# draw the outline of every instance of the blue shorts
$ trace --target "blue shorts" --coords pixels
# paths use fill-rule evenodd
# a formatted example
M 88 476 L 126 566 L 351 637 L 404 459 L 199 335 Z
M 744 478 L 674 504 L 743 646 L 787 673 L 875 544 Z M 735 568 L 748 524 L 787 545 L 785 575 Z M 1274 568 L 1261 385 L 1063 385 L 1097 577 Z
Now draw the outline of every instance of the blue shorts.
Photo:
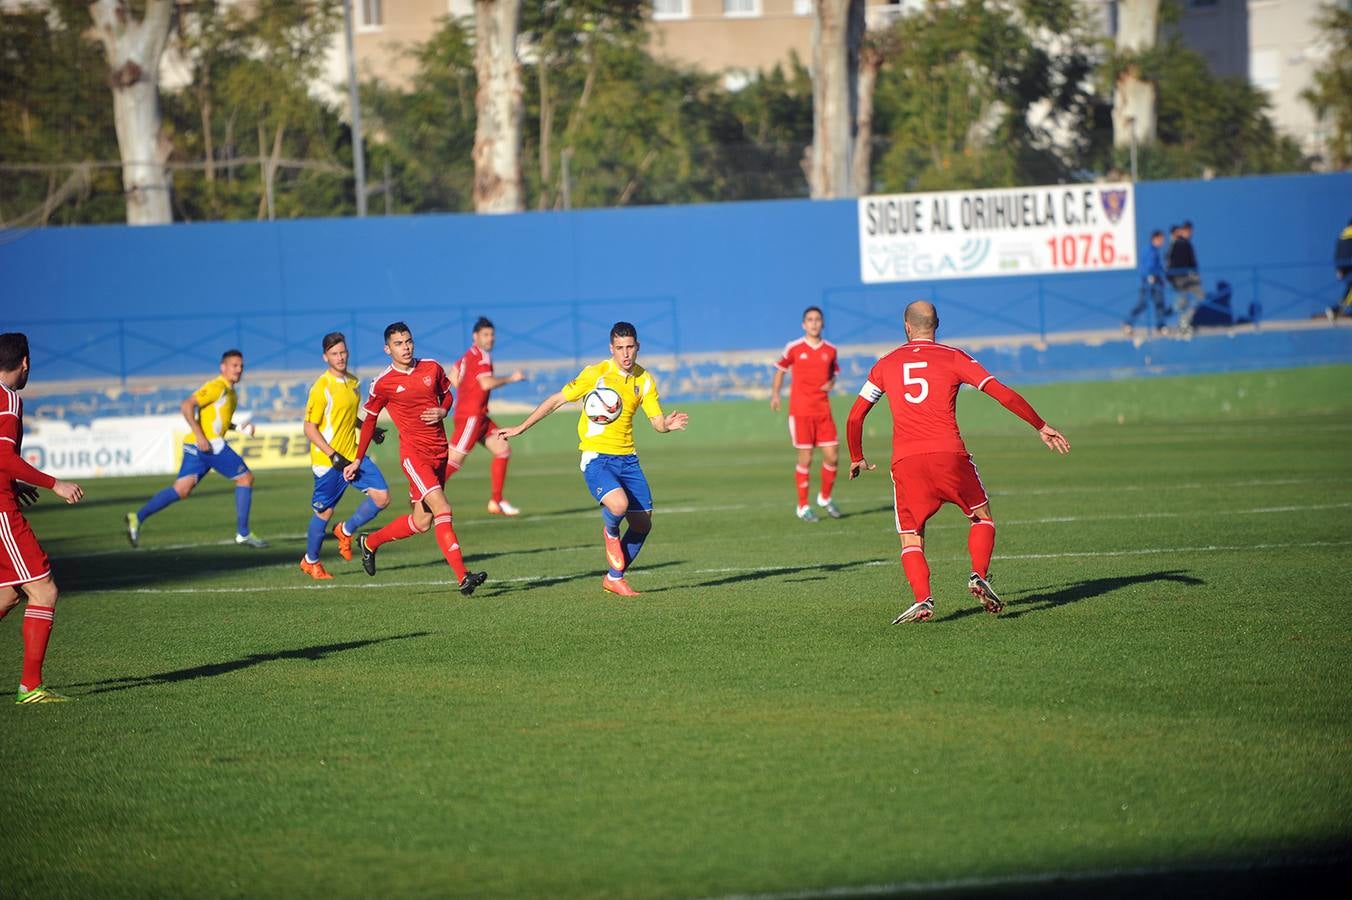
M 331 468 L 322 475 L 316 476 L 311 506 L 317 513 L 333 508 L 350 485 L 362 491 L 375 490 L 388 491 L 388 486 L 382 474 L 372 459 L 365 456 L 361 462 L 355 478 L 352 482 L 345 481 L 342 470 Z
M 604 454 L 589 452 L 582 455 L 582 472 L 590 494 L 599 503 L 604 496 L 616 488 L 622 489 L 627 497 L 630 511 L 651 511 L 653 507 L 652 493 L 635 454 L 623 455 Z
M 219 452 L 202 451 L 193 443 L 184 443 L 183 448 L 183 458 L 177 478 L 182 478 L 191 476 L 199 480 L 212 469 L 232 480 L 251 471 L 243 459 L 226 443 Z

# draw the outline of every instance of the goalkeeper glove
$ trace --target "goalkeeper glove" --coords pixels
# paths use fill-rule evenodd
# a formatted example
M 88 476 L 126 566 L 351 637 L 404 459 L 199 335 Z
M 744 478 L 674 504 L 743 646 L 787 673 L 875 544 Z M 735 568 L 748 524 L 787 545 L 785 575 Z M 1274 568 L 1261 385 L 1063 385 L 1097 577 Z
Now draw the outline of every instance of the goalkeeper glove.
M 352 461 L 343 456 L 340 452 L 335 451 L 329 455 L 333 468 L 341 470 L 345 469 Z
M 375 444 L 383 444 L 387 432 L 386 428 L 377 426 L 374 430 L 372 440 Z

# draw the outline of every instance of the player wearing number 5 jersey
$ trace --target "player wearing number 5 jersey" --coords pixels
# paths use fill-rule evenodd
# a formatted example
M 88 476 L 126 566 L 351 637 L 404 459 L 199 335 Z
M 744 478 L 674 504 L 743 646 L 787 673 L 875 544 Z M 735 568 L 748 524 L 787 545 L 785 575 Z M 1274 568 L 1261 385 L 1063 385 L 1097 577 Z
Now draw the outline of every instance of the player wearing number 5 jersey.
M 972 523 L 967 539 L 972 567 L 968 588 L 990 613 L 999 614 L 1004 605 L 989 583 L 989 566 L 995 543 L 995 525 L 984 486 L 959 431 L 956 418 L 956 396 L 963 383 L 986 393 L 1035 428 L 1048 448 L 1062 454 L 1069 453 L 1069 441 L 1044 421 L 1023 397 L 994 378 L 983 366 L 961 350 L 934 341 L 939 319 L 932 303 L 917 300 L 906 307 L 904 325 L 908 342 L 885 356 L 873 367 L 853 406 L 847 424 L 851 479 L 874 467 L 864 457 L 862 442 L 864 419 L 879 399 L 887 395 L 893 421 L 892 472 L 896 525 L 902 543 L 901 562 L 916 601 L 892 623 L 929 620 L 933 613 L 930 573 L 924 553 L 924 531 L 926 523 L 946 501 L 959 507 Z

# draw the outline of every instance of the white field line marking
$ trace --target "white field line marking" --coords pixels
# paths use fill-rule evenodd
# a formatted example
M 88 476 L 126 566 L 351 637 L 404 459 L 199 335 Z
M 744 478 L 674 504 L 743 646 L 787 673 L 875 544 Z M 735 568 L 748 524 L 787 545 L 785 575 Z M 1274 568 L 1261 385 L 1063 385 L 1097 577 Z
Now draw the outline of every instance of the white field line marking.
M 162 588 L 101 588 L 85 589 L 80 593 L 149 594 L 237 594 L 285 591 L 319 591 L 340 589 L 383 589 L 397 587 L 428 587 L 457 585 L 453 580 L 436 579 L 424 581 L 364 581 L 353 584 L 313 583 L 309 584 L 242 587 Z M 1339 547 L 1352 545 L 1352 540 L 1232 545 L 1213 545 L 1178 547 L 1144 548 L 1116 551 L 1092 551 L 1036 554 L 998 554 L 996 561 L 1066 558 L 1101 558 L 1208 552 L 1236 552 L 1313 547 Z M 671 574 L 716 574 L 796 572 L 819 567 L 809 563 L 797 566 L 731 567 L 671 570 Z M 590 571 L 546 576 L 526 576 L 490 580 L 489 584 L 528 583 L 563 581 L 589 577 L 596 573 Z M 864 561 L 857 564 L 862 567 L 895 566 L 893 559 Z M 951 555 L 930 558 L 945 561 L 967 560 L 966 556 Z
M 808 900 L 812 898 L 846 898 L 883 897 L 914 894 L 925 895 L 1021 886 L 1049 885 L 1062 882 L 1079 883 L 1114 880 L 1155 878 L 1165 876 L 1194 876 L 1212 874 L 1259 872 L 1292 868 L 1317 869 L 1346 864 L 1346 860 L 1307 860 L 1237 863 L 1220 863 L 1194 866 L 1113 868 L 1087 871 L 1041 872 L 1018 875 L 960 878 L 922 882 L 899 882 L 884 884 L 826 888 L 772 893 L 726 895 L 716 900 Z

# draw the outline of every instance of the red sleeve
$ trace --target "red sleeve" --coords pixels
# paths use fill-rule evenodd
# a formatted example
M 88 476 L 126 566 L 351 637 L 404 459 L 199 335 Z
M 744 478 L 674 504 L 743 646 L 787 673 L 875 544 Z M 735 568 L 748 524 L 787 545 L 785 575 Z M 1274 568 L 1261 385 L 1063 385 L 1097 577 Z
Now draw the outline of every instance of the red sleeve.
M 442 409 L 449 413 L 453 405 L 454 399 L 453 391 L 448 377 L 444 369 L 438 363 L 437 368 L 438 372 L 437 387 L 443 394 L 443 398 L 440 405 Z
M 788 371 L 791 366 L 791 351 L 794 344 L 792 341 L 790 344 L 786 345 L 779 360 L 775 363 L 775 367 L 782 371 Z
M 830 377 L 833 379 L 838 376 L 841 370 L 838 360 L 838 354 L 833 351 L 830 367 Z
M 992 375 L 977 361 L 961 351 L 955 351 L 953 355 L 953 369 L 962 382 L 973 386 L 982 391 L 986 382 L 994 379 Z
M 999 402 L 1003 406 L 1035 428 L 1040 430 L 1046 423 L 1020 394 L 991 377 L 986 380 L 981 389 Z
M 862 397 L 857 397 L 852 407 L 847 420 L 847 443 L 851 462 L 858 462 L 864 459 L 862 440 L 864 420 L 875 404 Z
M 366 452 L 373 438 L 377 425 L 378 417 L 378 413 L 367 415 L 363 420 L 359 436 L 358 446 L 356 452 L 356 459 L 360 460 L 365 457 Z
M 380 411 L 386 406 L 387 400 L 382 394 L 378 392 L 376 382 L 373 380 L 367 399 L 363 407 L 363 411 L 366 415 L 365 418 L 372 421 L 378 418 Z
M 16 451 L 18 443 L 20 423 L 18 416 L 11 412 L 0 413 L 0 474 L 42 488 L 50 489 L 57 483 L 55 478 L 35 468 L 25 461 Z

